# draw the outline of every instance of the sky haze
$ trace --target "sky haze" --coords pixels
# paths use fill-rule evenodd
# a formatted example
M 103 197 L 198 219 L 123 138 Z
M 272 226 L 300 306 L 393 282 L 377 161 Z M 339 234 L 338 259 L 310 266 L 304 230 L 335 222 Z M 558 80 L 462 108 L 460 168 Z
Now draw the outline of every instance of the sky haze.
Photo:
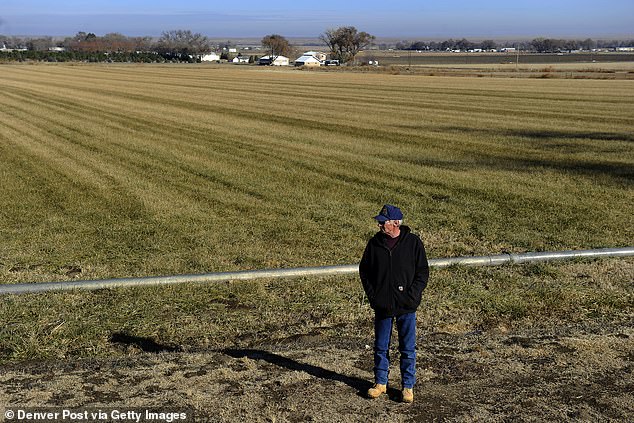
M 316 37 L 328 28 L 351 25 L 379 37 L 410 38 L 452 38 L 549 37 L 555 38 L 631 36 L 634 32 L 634 0 L 587 1 L 553 0 L 480 1 L 452 0 L 439 2 L 419 1 L 306 1 L 265 1 L 244 0 L 238 3 L 194 0 L 185 0 L 178 2 L 162 0 L 96 0 L 92 1 L 64 0 L 56 2 L 40 0 L 5 0 L 0 8 L 0 35 L 36 35 L 69 36 L 81 31 L 103 35 L 110 32 L 119 32 L 129 36 L 159 36 L 164 30 L 187 29 L 212 37 L 261 37 L 275 32 L 288 37 Z

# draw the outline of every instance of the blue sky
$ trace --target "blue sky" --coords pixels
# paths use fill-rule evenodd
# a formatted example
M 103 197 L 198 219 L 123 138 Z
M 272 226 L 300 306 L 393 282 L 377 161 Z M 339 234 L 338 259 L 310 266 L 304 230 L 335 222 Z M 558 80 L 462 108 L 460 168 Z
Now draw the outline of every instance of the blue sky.
M 72 35 L 80 31 L 91 32 L 101 35 L 110 32 L 118 32 L 131 36 L 157 36 L 166 30 L 187 29 L 212 37 L 261 37 L 267 34 L 278 33 L 288 37 L 315 37 L 327 29 L 349 24 L 379 37 L 419 39 L 443 38 L 566 37 L 588 37 L 595 38 L 634 35 L 634 0 L 532 0 L 480 1 L 471 0 L 435 1 L 360 1 L 332 0 L 310 1 L 295 0 L 283 1 L 262 1 L 244 0 L 234 3 L 227 1 L 175 0 L 95 0 L 89 1 L 67 0 L 5 0 L 0 3 L 0 35 L 46 35 L 59 36 Z

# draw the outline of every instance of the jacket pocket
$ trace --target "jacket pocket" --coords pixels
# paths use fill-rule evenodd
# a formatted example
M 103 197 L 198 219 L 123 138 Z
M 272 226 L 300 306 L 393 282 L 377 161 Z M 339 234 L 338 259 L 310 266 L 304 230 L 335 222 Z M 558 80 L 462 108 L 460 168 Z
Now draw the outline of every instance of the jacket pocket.
M 419 305 L 421 299 L 413 292 L 410 287 L 402 285 L 396 285 L 396 291 L 397 305 L 399 308 L 415 310 Z

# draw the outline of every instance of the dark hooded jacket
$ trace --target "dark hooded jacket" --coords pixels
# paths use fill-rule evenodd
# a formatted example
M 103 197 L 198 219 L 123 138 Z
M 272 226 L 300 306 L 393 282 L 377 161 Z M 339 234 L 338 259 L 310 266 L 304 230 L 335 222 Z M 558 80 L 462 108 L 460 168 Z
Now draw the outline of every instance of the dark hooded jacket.
M 396 316 L 416 311 L 422 299 L 422 293 L 427 284 L 429 273 L 428 261 L 423 243 L 417 235 L 412 233 L 409 227 L 401 226 L 399 240 L 391 251 L 386 244 L 386 235 L 379 231 L 368 243 L 359 266 L 360 278 L 371 307 L 379 314 L 386 316 Z

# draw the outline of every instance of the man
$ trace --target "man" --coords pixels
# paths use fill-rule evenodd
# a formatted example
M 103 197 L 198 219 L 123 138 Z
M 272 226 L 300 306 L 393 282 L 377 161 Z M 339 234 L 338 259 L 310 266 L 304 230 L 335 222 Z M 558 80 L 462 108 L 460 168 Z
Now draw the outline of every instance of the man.
M 387 391 L 389 364 L 389 350 L 393 322 L 395 321 L 399 339 L 400 367 L 402 382 L 402 401 L 409 403 L 413 402 L 413 387 L 415 383 L 416 361 L 416 311 L 421 301 L 423 291 L 426 287 L 429 275 L 428 263 L 424 246 L 420 238 L 412 232 L 409 227 L 402 225 L 403 215 L 399 208 L 389 204 L 384 206 L 375 218 L 380 229 L 368 242 L 359 266 L 360 278 L 371 307 L 375 312 L 374 372 L 375 384 L 367 393 L 370 398 L 376 398 Z

